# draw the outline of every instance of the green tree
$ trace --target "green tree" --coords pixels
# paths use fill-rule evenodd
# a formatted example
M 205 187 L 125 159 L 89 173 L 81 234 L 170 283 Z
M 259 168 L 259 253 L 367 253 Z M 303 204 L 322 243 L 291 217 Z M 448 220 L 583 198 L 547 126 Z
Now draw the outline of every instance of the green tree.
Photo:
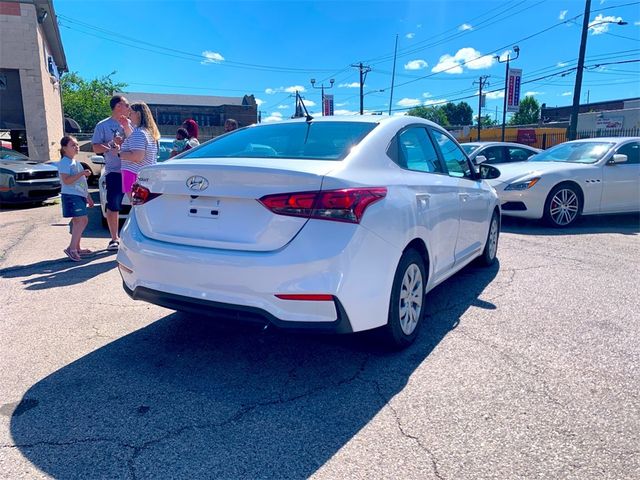
M 121 91 L 128 85 L 124 83 L 114 83 L 111 77 L 117 72 L 101 77 L 90 80 L 86 80 L 79 76 L 77 72 L 71 72 L 63 75 L 60 79 L 64 114 L 76 120 L 84 132 L 93 130 L 96 124 L 101 120 L 111 115 L 109 100 L 114 93 Z
M 463 101 L 456 104 L 449 102 L 442 107 L 447 117 L 449 124 L 456 126 L 472 125 L 473 111 L 470 105 Z
M 540 115 L 540 106 L 537 100 L 531 96 L 526 97 L 520 102 L 519 109 L 510 119 L 508 123 L 511 125 L 525 125 L 538 123 Z
M 407 112 L 407 115 L 419 117 L 432 121 L 442 126 L 448 126 L 449 124 L 446 114 L 442 106 L 419 106 L 414 108 L 413 108 Z

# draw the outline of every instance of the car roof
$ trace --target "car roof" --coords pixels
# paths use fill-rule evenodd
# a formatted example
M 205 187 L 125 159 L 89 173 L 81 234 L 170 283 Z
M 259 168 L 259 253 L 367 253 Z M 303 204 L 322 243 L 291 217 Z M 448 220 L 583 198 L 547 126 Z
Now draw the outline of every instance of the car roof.
M 524 147 L 539 150 L 539 148 L 528 145 L 515 142 L 509 142 L 487 141 L 478 141 L 476 142 L 465 142 L 460 145 L 475 145 L 484 147 L 485 146 L 511 146 Z
M 630 136 L 632 137 L 605 137 L 587 138 L 574 140 L 565 143 L 577 143 L 592 142 L 597 141 L 606 142 L 621 143 L 627 141 L 640 141 L 640 137 L 636 137 Z

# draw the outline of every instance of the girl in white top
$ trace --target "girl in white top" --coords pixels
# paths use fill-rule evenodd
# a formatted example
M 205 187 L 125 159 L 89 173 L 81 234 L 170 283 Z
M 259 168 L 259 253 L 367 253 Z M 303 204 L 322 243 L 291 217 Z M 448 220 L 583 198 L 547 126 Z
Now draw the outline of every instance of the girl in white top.
M 61 182 L 61 202 L 63 217 L 71 219 L 71 239 L 68 247 L 63 250 L 68 258 L 74 261 L 81 261 L 81 255 L 92 254 L 90 250 L 81 249 L 80 242 L 82 234 L 88 223 L 87 206 L 93 207 L 94 203 L 88 192 L 87 177 L 91 176 L 91 171 L 82 167 L 74 158 L 79 151 L 78 140 L 71 136 L 64 136 L 60 142 L 60 153 L 62 158 L 58 164 L 58 171 Z
M 132 186 L 137 179 L 137 175 L 143 167 L 155 164 L 157 162 L 158 142 L 160 135 L 159 131 L 148 106 L 143 102 L 139 102 L 131 104 L 130 119 L 133 130 L 126 138 L 121 146 L 120 151 L 123 192 L 130 197 Z

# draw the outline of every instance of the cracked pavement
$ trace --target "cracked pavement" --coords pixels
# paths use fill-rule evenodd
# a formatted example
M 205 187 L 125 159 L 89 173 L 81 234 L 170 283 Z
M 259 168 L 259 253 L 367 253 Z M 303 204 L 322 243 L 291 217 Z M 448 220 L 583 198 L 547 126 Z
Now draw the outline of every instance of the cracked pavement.
M 34 208 L 0 210 L 0 290 L 3 303 L 0 318 L 0 478 L 246 479 L 303 478 L 501 479 L 505 478 L 622 479 L 640 478 L 640 304 L 640 229 L 638 216 L 585 219 L 569 231 L 550 230 L 531 222 L 505 220 L 499 248 L 499 267 L 485 269 L 470 266 L 428 294 L 424 327 L 415 345 L 401 353 L 383 350 L 372 335 L 332 336 L 291 334 L 249 326 L 236 326 L 184 315 L 132 300 L 124 293 L 112 254 L 103 251 L 108 239 L 94 208 L 83 246 L 99 251 L 93 258 L 76 264 L 65 260 L 62 251 L 68 241 L 67 225 L 60 216 L 59 204 Z

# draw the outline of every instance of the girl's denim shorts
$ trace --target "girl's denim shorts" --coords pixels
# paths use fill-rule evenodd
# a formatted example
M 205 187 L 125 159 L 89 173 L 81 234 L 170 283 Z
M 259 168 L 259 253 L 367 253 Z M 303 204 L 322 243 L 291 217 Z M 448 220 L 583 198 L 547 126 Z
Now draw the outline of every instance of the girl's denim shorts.
M 66 194 L 61 194 L 61 203 L 62 207 L 63 217 L 67 218 L 85 216 L 88 214 L 86 198 L 78 195 Z

